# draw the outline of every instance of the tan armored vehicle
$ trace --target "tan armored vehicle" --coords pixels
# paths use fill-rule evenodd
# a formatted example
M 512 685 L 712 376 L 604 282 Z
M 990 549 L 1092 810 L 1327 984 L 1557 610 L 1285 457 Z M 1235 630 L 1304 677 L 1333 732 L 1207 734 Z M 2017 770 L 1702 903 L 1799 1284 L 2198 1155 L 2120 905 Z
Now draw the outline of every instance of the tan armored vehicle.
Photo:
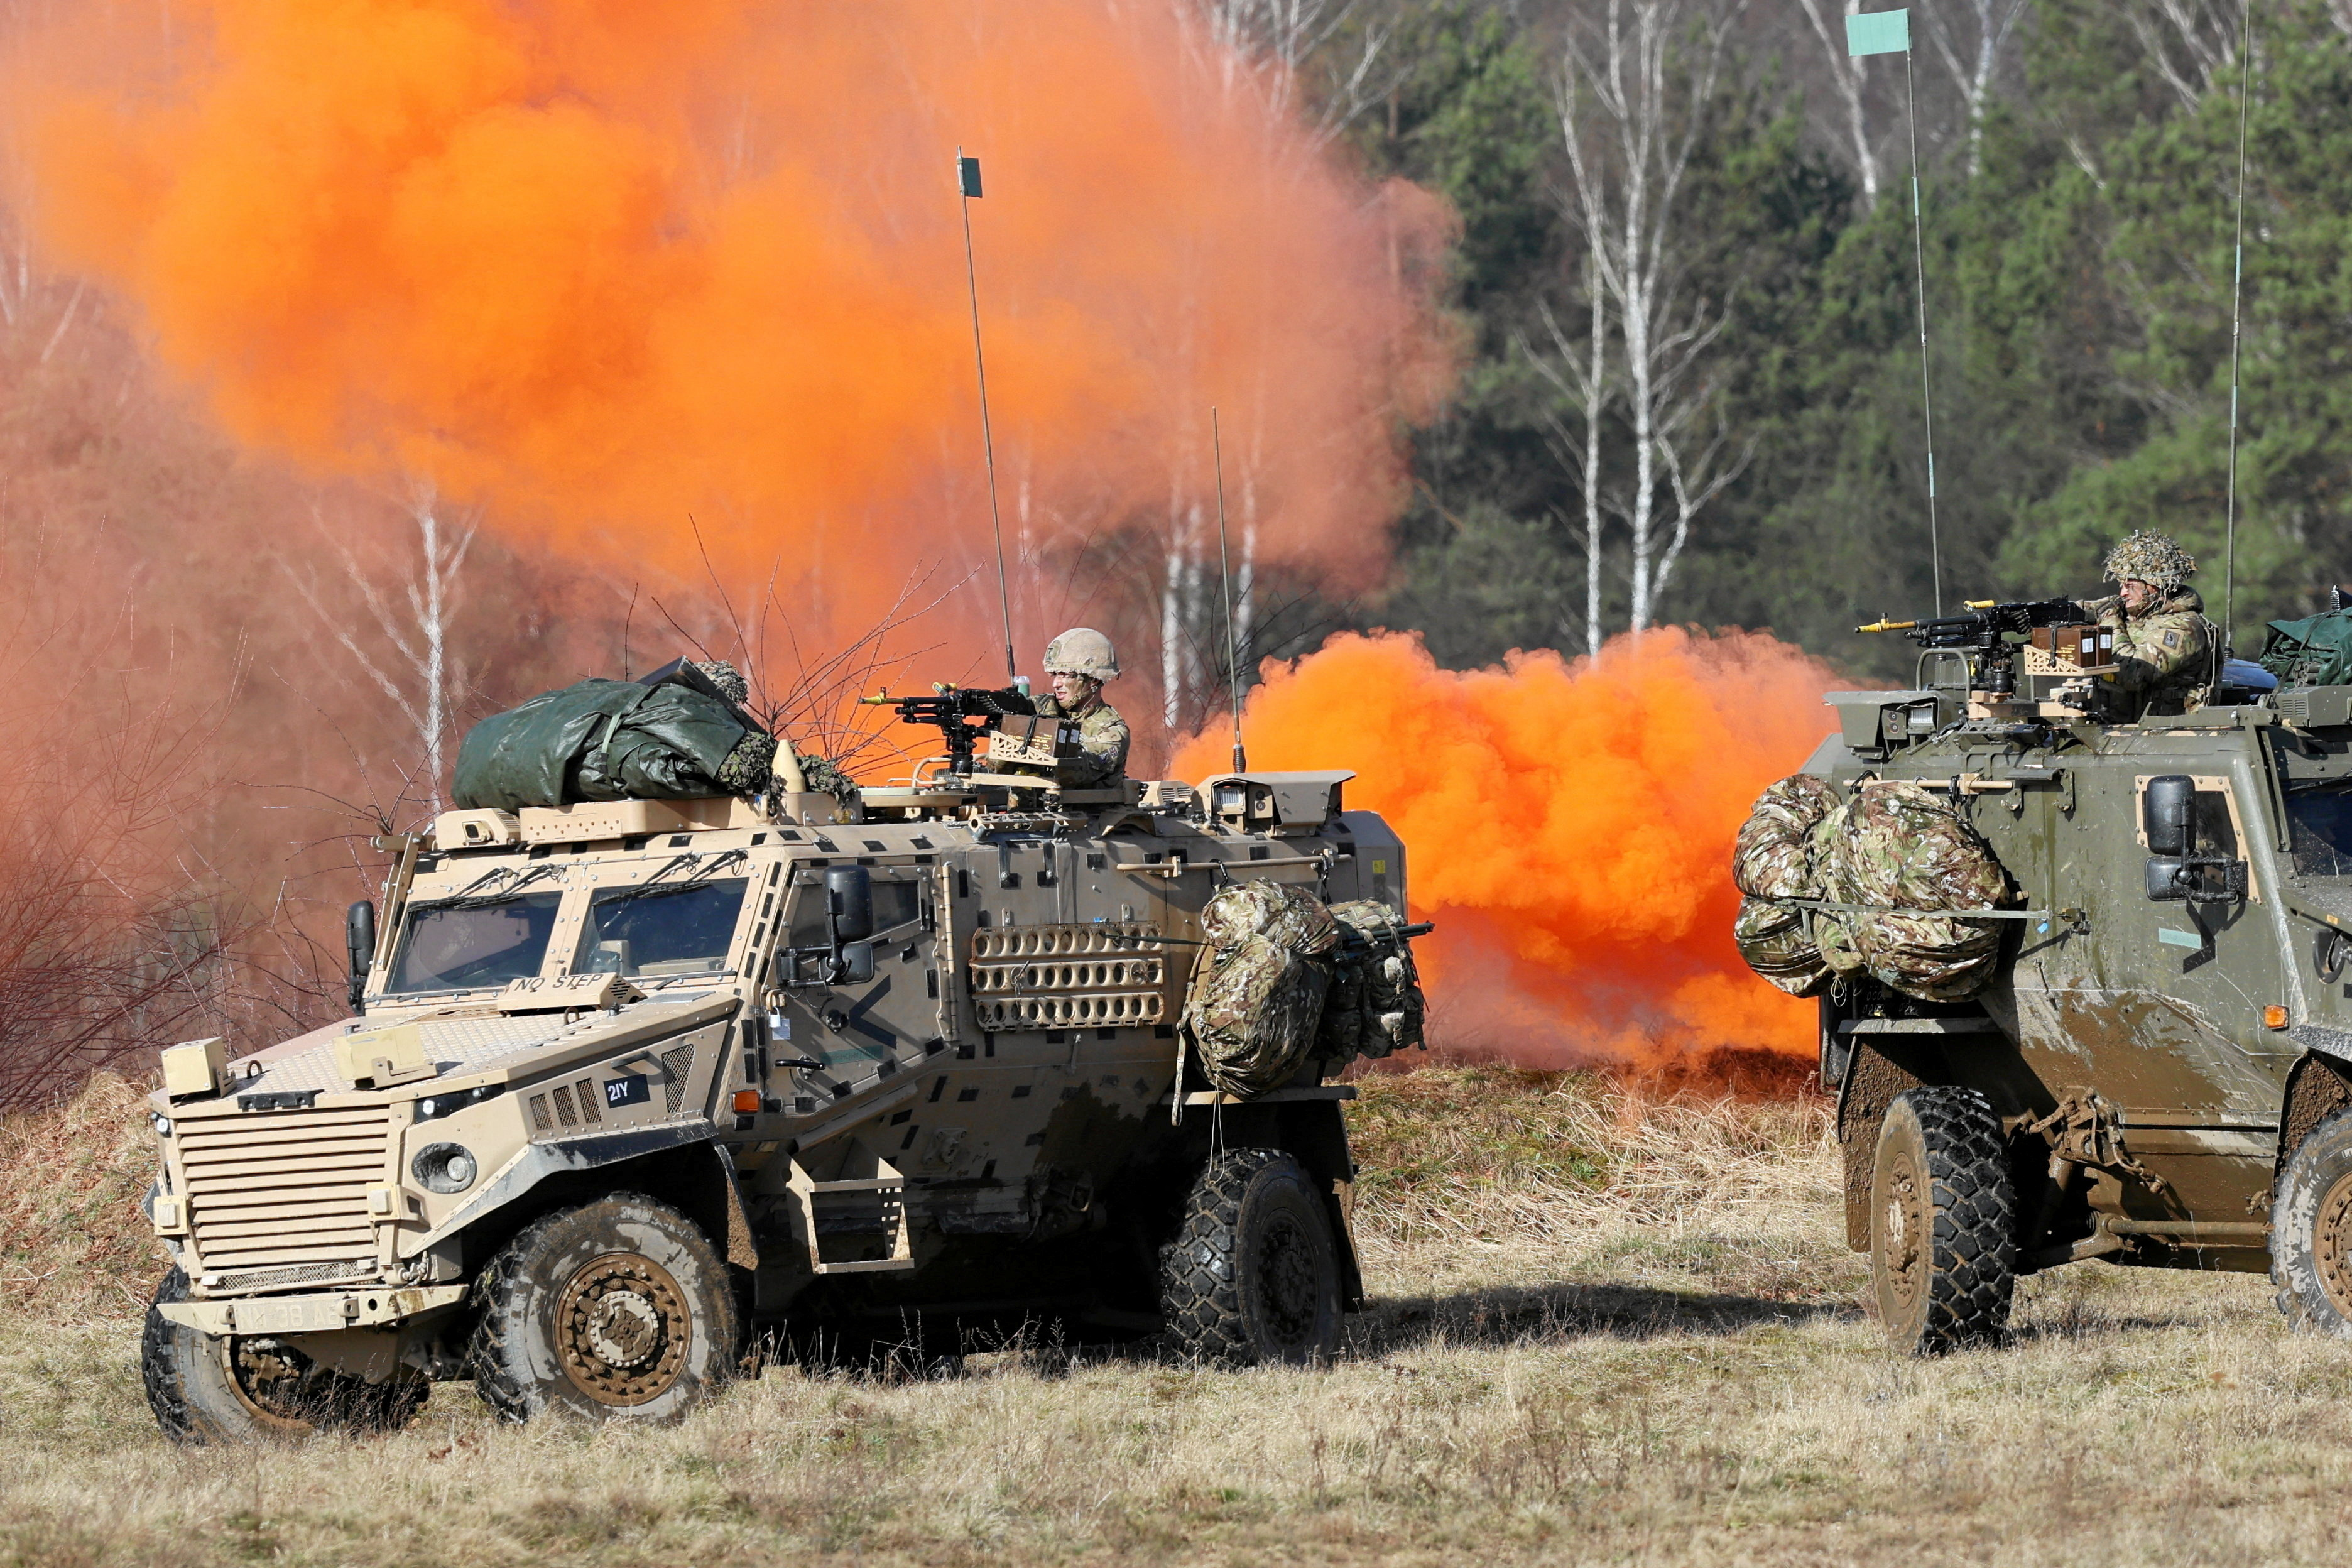
M 1263 882 L 1404 910 L 1404 847 L 1375 815 L 1342 809 L 1343 773 L 1255 773 L 1080 792 L 973 766 L 967 738 L 950 769 L 904 789 L 447 812 L 396 851 L 379 934 L 370 905 L 353 907 L 356 1017 L 260 1049 L 205 1040 L 173 1047 L 152 1110 L 163 1171 L 148 1207 L 175 1265 L 159 1289 L 142 1347 L 149 1399 L 166 1434 L 184 1441 L 402 1424 L 437 1379 L 467 1377 L 502 1415 L 671 1416 L 742 1367 L 757 1330 L 958 1346 L 960 1333 L 1048 1315 L 1084 1332 L 1164 1333 L 1179 1351 L 1223 1361 L 1323 1359 L 1361 1291 L 1346 1216 L 1352 1170 L 1331 1057 L 1312 1057 L 1263 1093 L 1222 1096 L 1184 1068 L 1179 1034 L 1206 903 L 1222 886 Z

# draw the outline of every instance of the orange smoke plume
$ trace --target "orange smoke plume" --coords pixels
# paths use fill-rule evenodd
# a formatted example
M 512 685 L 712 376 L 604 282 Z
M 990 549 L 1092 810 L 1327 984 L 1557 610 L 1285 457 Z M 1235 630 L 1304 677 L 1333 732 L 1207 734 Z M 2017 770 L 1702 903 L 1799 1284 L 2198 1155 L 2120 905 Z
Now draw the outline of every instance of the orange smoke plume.
M 1513 653 L 1502 667 L 1459 672 L 1439 669 L 1414 636 L 1343 636 L 1294 665 L 1270 665 L 1244 710 L 1250 763 L 1267 770 L 1353 767 L 1349 804 L 1380 812 L 1405 840 L 1412 912 L 1439 928 L 1420 945 L 1441 1039 L 1538 1067 L 1608 1059 L 1649 1064 L 1732 1047 L 1811 1052 L 1813 1005 L 1787 997 L 1748 973 L 1729 937 L 1739 898 L 1728 875 L 1734 837 L 1761 788 L 1799 767 L 1827 729 L 1821 700 L 1831 672 L 1799 650 L 1763 634 L 1697 635 L 1671 628 L 1613 640 L 1598 658 L 1570 661 L 1553 652 Z M 1171 765 L 1175 775 L 1196 779 L 1226 767 L 1228 737 L 1213 731 L 1189 742 Z
M 142 307 L 163 361 L 199 385 L 234 435 L 326 473 L 431 480 L 511 532 L 626 572 L 701 574 L 695 528 L 725 576 L 761 584 L 779 564 L 785 601 L 839 629 L 866 626 L 917 564 L 984 563 L 989 542 L 953 151 L 983 157 L 987 193 L 971 206 L 1009 533 L 1034 557 L 1152 515 L 1205 489 L 1205 409 L 1223 405 L 1227 448 L 1263 499 L 1265 558 L 1307 564 L 1344 588 L 1379 574 L 1385 553 L 1363 542 L 1394 510 L 1396 421 L 1428 410 L 1449 374 L 1426 289 L 1444 216 L 1412 186 L 1368 190 L 1326 158 L 1256 71 L 1209 35 L 1191 6 L 1087 0 L 866 0 L 825 6 L 728 0 L 203 0 L 153 10 L 157 31 L 131 37 L 121 7 L 33 40 L 0 96 L 18 106 L 38 232 L 54 261 L 113 281 Z

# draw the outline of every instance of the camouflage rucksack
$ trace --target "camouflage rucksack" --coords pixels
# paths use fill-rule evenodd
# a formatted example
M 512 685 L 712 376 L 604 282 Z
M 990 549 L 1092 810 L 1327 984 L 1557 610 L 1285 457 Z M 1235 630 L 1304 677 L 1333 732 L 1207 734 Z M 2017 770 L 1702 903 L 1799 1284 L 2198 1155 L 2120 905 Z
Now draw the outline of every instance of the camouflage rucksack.
M 1815 917 L 1815 938 L 1824 962 L 1843 974 L 1864 970 L 1897 991 L 1927 1001 L 1958 1001 L 1973 995 L 1993 976 L 2000 945 L 2000 921 L 1876 910 L 1876 907 L 1925 910 L 1995 909 L 2010 900 L 2009 879 L 1987 844 L 1948 802 L 1913 783 L 1872 783 L 1823 821 L 1816 832 L 1814 864 L 1822 900 L 1874 908 Z
M 1252 1097 L 1277 1087 L 1296 1072 L 1313 1047 L 1340 936 L 1330 912 L 1307 890 L 1255 879 L 1233 884 L 1216 893 L 1203 909 L 1200 923 L 1211 948 L 1195 965 L 1181 1026 L 1212 1086 L 1224 1093 Z
M 1359 1057 L 1380 1058 L 1408 1047 L 1423 1046 L 1425 1003 L 1410 943 L 1401 933 L 1405 921 L 1387 903 L 1377 900 L 1357 900 L 1332 906 L 1329 911 L 1344 935 L 1318 1037 L 1317 1054 L 1339 1063 Z
M 1816 994 L 1827 986 L 1832 973 L 1815 944 L 1811 921 L 1805 910 L 1771 900 L 1819 898 L 1812 863 L 1814 829 L 1839 805 L 1839 792 L 1820 777 L 1801 773 L 1779 781 L 1761 794 L 1739 833 L 1735 848 L 1732 877 L 1745 897 L 1734 924 L 1734 942 L 1753 971 L 1780 990 L 1798 997 Z

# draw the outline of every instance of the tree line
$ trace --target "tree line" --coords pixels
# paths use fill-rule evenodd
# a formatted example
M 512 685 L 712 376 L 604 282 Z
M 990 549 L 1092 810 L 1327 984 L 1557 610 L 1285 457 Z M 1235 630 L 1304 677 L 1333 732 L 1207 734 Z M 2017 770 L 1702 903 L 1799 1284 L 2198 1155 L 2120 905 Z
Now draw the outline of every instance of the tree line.
M 1223 10 L 1261 41 L 1285 36 L 1303 88 L 1370 173 L 1419 181 L 1452 202 L 1461 226 L 1447 285 L 1465 355 L 1458 396 L 1412 441 L 1412 479 L 1393 589 L 1354 617 L 1421 631 L 1449 663 L 1486 663 L 1513 646 L 1588 649 L 1613 633 L 1663 622 L 1767 627 L 1874 679 L 1907 676 L 1909 647 L 1853 636 L 1859 621 L 1933 604 L 1918 279 L 1923 274 L 1944 600 L 2091 593 L 2107 541 L 2137 526 L 2173 531 L 2199 556 L 2210 612 L 2221 616 L 2241 110 L 2245 132 L 2235 645 L 2257 651 L 2263 619 L 2323 608 L 2352 570 L 2344 427 L 2352 145 L 2352 6 L 2298 3 L 2246 14 L 2210 0 L 1933 0 L 1911 7 L 1912 55 L 1847 57 L 1842 11 L 1829 0 L 1227 0 Z M 1916 133 L 1921 216 L 1916 254 L 1910 174 Z

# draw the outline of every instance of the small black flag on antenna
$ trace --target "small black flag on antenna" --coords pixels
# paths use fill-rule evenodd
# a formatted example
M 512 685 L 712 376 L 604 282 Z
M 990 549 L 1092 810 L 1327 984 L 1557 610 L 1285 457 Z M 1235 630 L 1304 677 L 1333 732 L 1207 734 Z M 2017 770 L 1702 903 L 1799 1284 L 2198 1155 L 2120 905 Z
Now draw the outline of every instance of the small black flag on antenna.
M 977 158 L 959 155 L 957 159 L 958 175 L 961 193 L 966 198 L 981 198 L 983 195 L 980 162 Z

